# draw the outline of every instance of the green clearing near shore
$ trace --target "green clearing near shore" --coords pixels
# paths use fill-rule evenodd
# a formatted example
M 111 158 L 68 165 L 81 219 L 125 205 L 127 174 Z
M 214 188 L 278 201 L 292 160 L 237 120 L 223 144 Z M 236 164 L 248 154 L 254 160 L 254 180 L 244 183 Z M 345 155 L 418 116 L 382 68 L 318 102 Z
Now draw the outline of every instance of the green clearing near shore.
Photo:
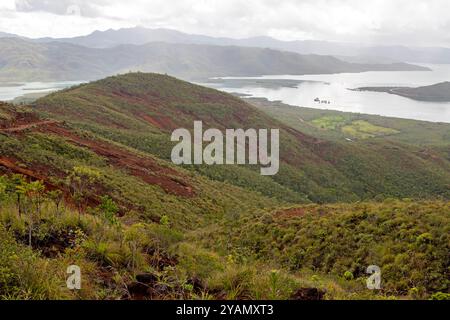
M 321 117 L 314 120 L 310 122 L 317 127 L 322 129 L 329 130 L 336 130 L 343 126 L 347 121 L 348 120 L 344 117 L 340 116 L 324 116 L 326 117 Z
M 342 132 L 356 138 L 365 139 L 381 136 L 390 135 L 399 133 L 399 131 L 392 129 L 374 125 L 364 120 L 358 120 L 354 121 L 349 125 L 342 127 Z
M 305 133 L 321 138 L 333 141 L 342 141 L 347 137 L 340 129 L 343 125 L 348 125 L 355 121 L 363 121 L 370 124 L 369 133 L 374 130 L 383 134 L 382 139 L 419 146 L 425 146 L 446 147 L 450 146 L 450 123 L 437 123 L 372 115 L 308 108 L 288 105 L 280 102 L 272 102 L 262 98 L 245 98 L 245 100 L 271 116 Z M 379 128 L 384 128 L 389 129 L 389 134 L 384 130 Z M 367 129 L 367 124 L 362 127 Z M 373 126 L 380 127 L 374 129 Z
M 321 129 L 334 131 L 341 132 L 345 135 L 352 138 L 365 139 L 381 136 L 391 135 L 399 133 L 399 131 L 392 129 L 379 126 L 373 124 L 365 120 L 358 120 L 352 121 L 347 117 L 339 115 L 340 116 L 325 116 L 314 119 L 310 123 L 317 127 Z

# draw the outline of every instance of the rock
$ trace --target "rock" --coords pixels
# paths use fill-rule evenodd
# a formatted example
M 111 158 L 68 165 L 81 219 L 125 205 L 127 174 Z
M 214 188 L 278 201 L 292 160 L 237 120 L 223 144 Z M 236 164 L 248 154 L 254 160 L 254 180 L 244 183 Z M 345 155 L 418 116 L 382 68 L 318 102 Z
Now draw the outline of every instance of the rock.
M 316 288 L 300 288 L 291 296 L 291 300 L 323 300 L 324 296 L 326 292 L 322 290 L 320 290 Z
M 152 297 L 153 298 L 163 297 L 168 295 L 170 293 L 170 289 L 169 286 L 162 284 L 158 284 L 149 290 Z
M 138 282 L 133 282 L 129 284 L 128 283 L 127 288 L 129 293 L 132 299 L 141 299 L 148 295 L 148 291 L 149 287 L 146 285 L 142 283 Z
M 142 273 L 144 274 L 140 274 L 136 275 L 136 281 L 143 284 L 152 284 L 158 281 L 158 277 L 155 275 L 151 273 Z

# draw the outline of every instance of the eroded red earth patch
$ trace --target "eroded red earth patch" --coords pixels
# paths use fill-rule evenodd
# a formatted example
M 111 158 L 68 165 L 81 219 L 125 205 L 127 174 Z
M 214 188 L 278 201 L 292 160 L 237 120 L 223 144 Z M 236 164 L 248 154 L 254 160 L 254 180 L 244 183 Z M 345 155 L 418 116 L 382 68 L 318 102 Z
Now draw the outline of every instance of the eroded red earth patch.
M 71 143 L 81 147 L 87 148 L 99 155 L 106 158 L 109 163 L 121 169 L 124 169 L 133 175 L 140 178 L 147 183 L 159 186 L 168 193 L 186 197 L 191 197 L 195 195 L 194 190 L 188 182 L 188 178 L 182 175 L 175 170 L 161 165 L 151 158 L 138 155 L 110 143 L 102 141 L 89 139 L 79 136 L 56 121 L 46 120 L 39 120 L 34 114 L 25 114 L 20 117 L 18 116 L 13 120 L 0 124 L 0 133 L 9 134 L 19 134 L 26 130 L 31 130 L 46 133 L 50 133 L 58 136 L 63 137 Z M 13 172 L 22 174 L 33 179 L 48 181 L 49 172 L 43 172 L 23 168 L 18 165 L 16 160 L 2 157 L 0 161 L 0 165 L 7 168 Z
M 173 130 L 177 128 L 179 128 L 178 127 L 169 116 L 151 116 L 144 114 L 140 114 L 139 116 L 144 120 L 149 123 L 158 128 L 167 131 Z
M 137 155 L 124 149 L 109 143 L 97 140 L 91 140 L 80 137 L 73 132 L 57 124 L 48 126 L 45 128 L 39 127 L 43 132 L 50 133 L 63 137 L 72 143 L 79 146 L 87 148 L 99 155 L 107 159 L 109 163 L 119 168 L 124 169 L 133 175 L 140 178 L 147 183 L 157 185 L 168 193 L 186 197 L 191 197 L 195 195 L 194 190 L 187 181 L 187 177 L 183 176 L 173 169 L 159 165 L 156 161 L 150 158 Z

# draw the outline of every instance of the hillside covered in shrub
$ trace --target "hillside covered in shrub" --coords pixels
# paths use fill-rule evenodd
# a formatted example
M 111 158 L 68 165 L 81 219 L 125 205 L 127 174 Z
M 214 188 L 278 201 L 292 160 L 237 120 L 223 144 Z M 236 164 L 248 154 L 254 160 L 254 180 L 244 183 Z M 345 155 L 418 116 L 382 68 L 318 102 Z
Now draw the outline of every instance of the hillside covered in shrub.
M 0 299 L 291 299 L 324 298 L 328 299 L 445 298 L 449 291 L 449 230 L 450 164 L 447 145 L 425 147 L 388 136 L 402 134 L 402 127 L 389 132 L 387 136 L 367 137 L 348 145 L 328 133 L 317 134 L 315 129 L 298 126 L 225 93 L 195 85 L 165 75 L 134 73 L 109 78 L 51 94 L 28 106 L 0 105 Z M 172 130 L 183 127 L 192 129 L 194 120 L 202 120 L 206 128 L 280 128 L 280 173 L 274 177 L 261 176 L 256 166 L 175 166 L 170 160 Z M 367 291 L 365 268 L 373 264 L 381 266 L 383 283 L 381 291 Z M 82 291 L 69 291 L 65 286 L 68 265 L 79 265 L 83 275 Z M 364 126 L 373 129 L 377 123 Z

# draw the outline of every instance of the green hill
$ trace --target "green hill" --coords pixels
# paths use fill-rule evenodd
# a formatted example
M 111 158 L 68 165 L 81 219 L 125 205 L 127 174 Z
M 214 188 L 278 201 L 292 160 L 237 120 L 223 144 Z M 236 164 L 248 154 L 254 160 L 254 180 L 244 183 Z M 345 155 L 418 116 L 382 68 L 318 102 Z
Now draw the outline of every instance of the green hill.
M 318 288 L 320 296 L 330 299 L 407 297 L 414 298 L 445 297 L 448 287 L 448 237 L 449 159 L 444 150 L 431 148 L 425 155 L 422 147 L 398 140 L 390 140 L 380 124 L 358 124 L 357 129 L 384 133 L 347 144 L 295 126 L 228 94 L 158 74 L 132 73 L 108 78 L 51 94 L 28 106 L 0 105 L 0 295 L 1 299 L 180 299 L 285 299 L 302 296 L 311 288 Z M 280 174 L 264 178 L 254 166 L 174 166 L 170 160 L 170 133 L 178 127 L 192 128 L 194 120 L 202 120 L 206 128 L 280 128 Z M 380 264 L 387 284 L 382 291 L 367 291 L 363 271 L 367 263 Z M 66 267 L 74 263 L 83 269 L 83 289 L 76 293 L 65 289 Z M 310 203 L 344 202 L 348 204 L 314 204 Z
M 423 157 L 421 148 L 385 139 L 373 139 L 354 144 L 317 138 L 277 121 L 252 106 L 233 96 L 178 80 L 167 76 L 152 74 L 133 73 L 124 76 L 112 77 L 44 97 L 35 103 L 35 108 L 49 117 L 55 117 L 98 135 L 152 154 L 166 160 L 170 159 L 171 144 L 167 143 L 174 128 L 192 128 L 194 120 L 202 120 L 205 127 L 224 129 L 229 128 L 281 128 L 280 155 L 282 164 L 279 173 L 271 178 L 263 177 L 252 167 L 231 168 L 227 166 L 197 167 L 191 168 L 212 179 L 227 182 L 285 200 L 323 202 L 369 199 L 379 196 L 390 197 L 431 197 L 442 196 L 448 199 L 450 178 L 449 161 L 437 151 L 433 152 L 435 158 Z

